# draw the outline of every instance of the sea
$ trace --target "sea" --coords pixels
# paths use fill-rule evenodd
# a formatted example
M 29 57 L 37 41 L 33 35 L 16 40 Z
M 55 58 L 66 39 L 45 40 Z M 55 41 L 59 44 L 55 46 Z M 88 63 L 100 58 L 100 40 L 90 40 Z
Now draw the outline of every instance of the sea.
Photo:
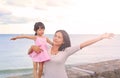
M 28 55 L 27 54 L 29 47 L 34 44 L 34 41 L 27 39 L 10 40 L 10 38 L 20 35 L 21 34 L 0 34 L 0 78 L 5 78 L 17 75 L 21 75 L 28 74 L 32 73 L 32 69 L 33 67 L 32 62 Z M 109 39 L 105 39 L 96 43 L 86 47 L 80 50 L 69 57 L 65 64 L 67 65 L 76 64 L 83 64 L 94 63 L 104 61 L 118 59 L 120 59 L 120 34 L 116 34 L 113 38 Z M 100 35 L 98 34 L 70 34 L 70 38 L 72 46 L 79 45 L 83 42 L 85 41 L 96 37 Z M 46 36 L 52 40 L 53 36 L 53 34 L 45 34 Z M 28 34 L 26 35 L 30 35 L 32 34 Z

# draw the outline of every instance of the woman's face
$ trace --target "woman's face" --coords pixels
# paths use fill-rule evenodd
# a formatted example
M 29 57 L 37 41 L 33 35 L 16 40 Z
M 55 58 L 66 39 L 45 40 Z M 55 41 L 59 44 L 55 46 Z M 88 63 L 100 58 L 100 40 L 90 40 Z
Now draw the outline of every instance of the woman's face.
M 63 40 L 63 36 L 61 32 L 56 32 L 58 33 L 55 33 L 53 40 L 53 44 L 59 46 L 61 46 L 62 45 L 64 41 Z

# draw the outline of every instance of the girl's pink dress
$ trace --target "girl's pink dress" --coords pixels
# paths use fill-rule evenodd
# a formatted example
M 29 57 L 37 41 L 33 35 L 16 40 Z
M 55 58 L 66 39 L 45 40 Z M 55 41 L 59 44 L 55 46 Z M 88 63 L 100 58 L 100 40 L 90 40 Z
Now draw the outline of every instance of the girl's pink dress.
M 34 52 L 34 51 L 30 54 L 29 55 L 34 62 L 42 62 L 50 60 L 50 56 L 48 54 L 47 50 L 47 46 L 46 37 L 37 37 L 35 41 L 35 45 L 39 46 L 43 51 L 42 51 L 39 53 Z

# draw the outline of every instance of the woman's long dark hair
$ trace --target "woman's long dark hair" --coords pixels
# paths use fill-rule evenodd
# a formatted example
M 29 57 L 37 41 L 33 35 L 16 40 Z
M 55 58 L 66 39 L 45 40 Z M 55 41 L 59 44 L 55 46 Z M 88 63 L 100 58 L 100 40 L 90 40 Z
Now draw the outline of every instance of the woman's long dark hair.
M 37 35 L 36 31 L 40 28 L 43 29 L 45 29 L 45 25 L 41 22 L 36 22 L 34 26 L 35 35 Z
M 60 47 L 58 50 L 60 51 L 64 51 L 65 49 L 66 48 L 71 46 L 70 38 L 69 37 L 68 33 L 64 30 L 58 30 L 54 33 L 61 32 L 63 37 L 63 42 L 64 42 Z

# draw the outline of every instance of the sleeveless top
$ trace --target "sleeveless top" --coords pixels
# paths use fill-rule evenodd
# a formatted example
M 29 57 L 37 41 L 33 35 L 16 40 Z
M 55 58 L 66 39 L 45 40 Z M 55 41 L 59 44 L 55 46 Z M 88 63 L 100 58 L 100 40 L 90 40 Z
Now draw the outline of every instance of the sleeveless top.
M 47 51 L 47 44 L 46 37 L 37 37 L 35 41 L 35 45 L 39 46 L 43 51 L 42 51 L 39 53 L 37 53 L 34 51 L 30 54 L 29 55 L 31 59 L 35 62 L 42 62 L 50 60 L 50 57 Z

